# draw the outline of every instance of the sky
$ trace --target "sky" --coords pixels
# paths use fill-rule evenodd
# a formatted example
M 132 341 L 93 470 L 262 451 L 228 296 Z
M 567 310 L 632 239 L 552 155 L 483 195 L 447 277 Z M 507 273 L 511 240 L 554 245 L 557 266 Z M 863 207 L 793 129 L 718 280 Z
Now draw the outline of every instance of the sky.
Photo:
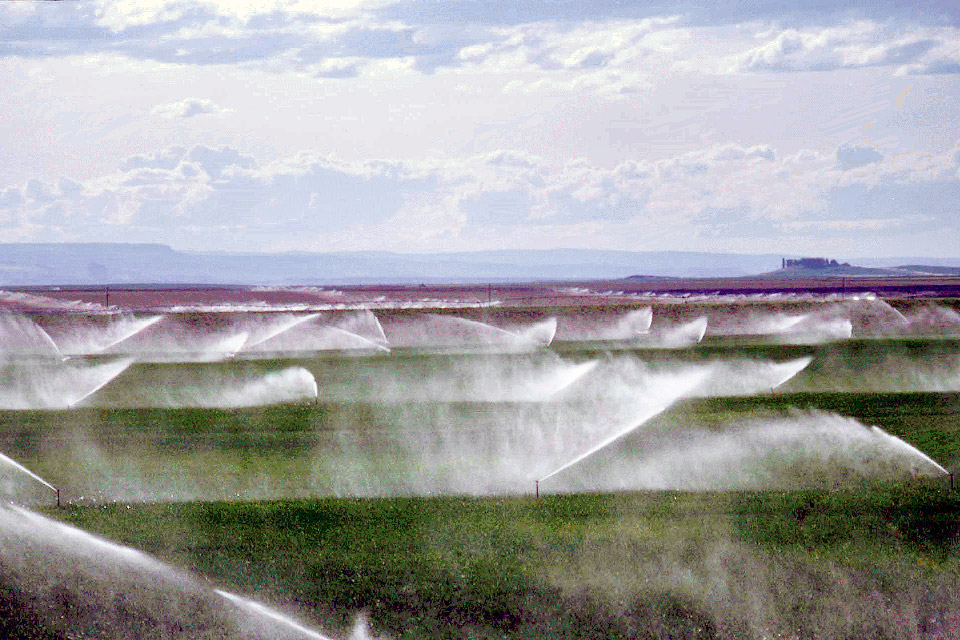
M 619 0 L 414 1 L 152 0 L 0 3 L 0 242 L 160 242 L 181 250 L 242 252 L 437 251 L 575 248 L 650 251 L 673 250 L 855 257 L 915 256 L 960 257 L 960 11 L 955 0 L 908 2 L 873 0 L 638 2 Z

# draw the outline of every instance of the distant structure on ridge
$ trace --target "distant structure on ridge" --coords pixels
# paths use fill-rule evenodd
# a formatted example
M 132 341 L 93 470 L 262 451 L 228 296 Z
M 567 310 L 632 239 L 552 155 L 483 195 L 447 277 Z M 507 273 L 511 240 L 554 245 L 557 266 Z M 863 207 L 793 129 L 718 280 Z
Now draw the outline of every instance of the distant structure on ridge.
M 794 259 L 782 258 L 782 268 L 797 267 L 813 269 L 823 269 L 833 267 L 847 267 L 852 266 L 848 263 L 838 263 L 838 260 L 816 257 L 818 258 L 804 258 Z

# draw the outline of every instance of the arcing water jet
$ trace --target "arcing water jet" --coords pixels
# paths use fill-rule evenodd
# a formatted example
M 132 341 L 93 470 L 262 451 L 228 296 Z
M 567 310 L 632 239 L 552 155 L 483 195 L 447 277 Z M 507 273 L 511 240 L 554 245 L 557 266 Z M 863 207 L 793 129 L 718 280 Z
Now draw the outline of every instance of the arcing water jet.
M 790 333 L 799 325 L 808 319 L 809 314 L 762 313 L 753 311 L 723 317 L 711 322 L 709 334 L 719 336 L 776 336 Z
M 679 348 L 691 346 L 701 342 L 708 328 L 708 319 L 705 315 L 678 326 L 661 329 L 639 336 L 636 341 L 639 345 L 662 348 Z
M 180 638 L 238 640 L 251 638 L 329 640 L 327 637 L 260 603 L 209 587 L 202 581 L 162 563 L 149 555 L 15 506 L 0 506 L 0 540 L 3 586 L 22 596 L 39 628 L 60 637 L 113 639 L 164 640 L 174 637 Z
M 557 318 L 548 318 L 529 327 L 524 328 L 518 331 L 516 335 L 519 340 L 518 346 L 522 347 L 529 345 L 535 347 L 545 347 L 551 344 L 556 334 L 557 328 Z
M 567 314 L 560 317 L 556 340 L 568 342 L 629 342 L 641 337 L 648 333 L 652 324 L 653 313 L 651 307 L 644 307 L 626 312 L 616 317 L 607 316 L 582 318 L 579 314 Z
M 592 447 L 537 480 L 537 493 L 539 496 L 539 483 L 546 480 L 584 460 L 613 443 L 631 433 L 655 416 L 663 412 L 668 407 L 662 406 L 652 410 L 634 422 L 629 424 L 624 428 L 614 433 Z
M 157 315 L 140 318 L 124 314 L 122 315 L 99 315 L 95 316 L 75 315 L 62 319 L 48 327 L 48 332 L 62 353 L 69 356 L 83 356 L 103 353 L 130 339 L 160 321 L 163 316 Z
M 0 365 L 0 370 L 9 383 L 0 389 L 0 409 L 28 410 L 39 409 L 61 409 L 70 408 L 84 401 L 117 377 L 131 364 L 131 360 L 125 359 L 98 364 L 87 364 L 69 361 L 57 363 L 25 363 L 14 365 Z
M 321 322 L 322 316 L 314 314 L 306 319 L 269 338 L 244 347 L 244 351 L 250 353 L 295 353 L 329 351 L 352 351 L 385 352 L 389 351 L 385 343 L 347 330 L 337 326 L 328 325 Z
M 642 451 L 629 459 L 614 460 L 612 464 L 590 467 L 596 490 L 689 490 L 693 491 L 839 488 L 868 479 L 898 481 L 919 475 L 941 476 L 947 472 L 922 452 L 875 427 L 868 427 L 856 420 L 832 413 L 795 411 L 783 417 L 755 419 L 707 428 L 673 426 L 646 433 Z
M 707 367 L 707 377 L 704 382 L 692 395 L 704 397 L 746 396 L 773 391 L 791 380 L 807 367 L 814 360 L 810 355 L 789 361 L 778 362 L 747 360 L 716 360 L 700 365 L 685 365 Z
M 537 485 L 541 482 L 581 462 L 635 431 L 650 420 L 664 411 L 675 402 L 686 395 L 703 382 L 705 375 L 705 371 L 694 371 L 675 379 L 660 381 L 658 392 L 652 397 L 659 397 L 660 404 L 643 408 L 639 415 L 622 427 L 613 432 L 560 466 L 539 478 Z
M 20 471 L 39 483 L 55 492 L 56 496 L 56 506 L 60 507 L 60 490 L 29 469 L 2 453 L 0 453 L 0 462 L 15 469 L 15 470 Z
M 375 362 L 345 359 L 314 370 L 324 390 L 325 400 L 335 402 L 366 402 L 374 399 L 381 404 L 398 404 L 416 402 L 541 402 L 560 399 L 586 379 L 600 362 L 596 360 L 580 363 L 568 362 L 549 350 L 512 354 L 480 354 L 468 357 L 426 356 L 415 358 L 379 359 Z
M 507 330 L 488 323 L 461 317 L 433 314 L 422 314 L 416 317 L 388 324 L 384 331 L 390 344 L 397 347 L 421 349 L 438 349 L 446 351 L 466 350 L 471 351 L 479 350 L 501 352 L 522 352 L 548 346 L 553 340 L 557 327 L 556 318 L 550 318 L 530 326 Z
M 63 356 L 56 344 L 45 330 L 30 318 L 19 314 L 0 314 L 0 359 L 13 359 L 36 358 L 62 360 Z
M 920 450 L 901 439 L 891 434 L 876 426 L 872 426 L 870 430 L 888 441 L 895 447 L 901 449 L 910 456 L 918 458 L 927 463 L 941 473 L 947 475 L 951 474 L 948 470 Z
M 609 332 L 602 332 L 601 337 L 605 339 L 608 335 L 613 339 L 624 339 L 629 340 L 641 335 L 648 333 L 652 324 L 653 313 L 651 307 L 646 307 L 631 311 L 624 315 Z
M 106 348 L 105 353 L 120 354 L 134 357 L 141 362 L 157 361 L 186 362 L 201 362 L 222 360 L 232 357 L 241 350 L 250 336 L 249 332 L 232 326 L 222 327 L 209 327 L 202 323 L 191 323 L 188 318 L 167 315 L 143 327 L 138 331 Z
M 259 377 L 240 382 L 234 386 L 224 386 L 210 404 L 199 403 L 194 406 L 235 407 L 256 406 L 316 399 L 318 395 L 318 387 L 315 379 L 309 371 L 301 367 L 291 367 L 279 371 L 267 373 Z
M 132 364 L 132 360 L 121 360 L 99 366 L 99 371 L 102 371 L 104 375 L 80 393 L 76 394 L 70 401 L 69 406 L 71 408 L 81 404 L 120 375 Z
M 298 326 L 318 317 L 320 313 L 312 313 L 308 314 L 283 314 L 270 318 L 270 322 L 261 323 L 260 326 L 249 326 L 245 328 L 248 336 L 241 348 L 246 351 L 253 349 L 259 345 L 270 341 L 293 329 Z
M 260 603 L 217 588 L 214 592 L 235 605 L 257 616 L 261 616 L 276 622 L 306 638 L 313 640 L 332 640 L 331 638 L 304 626 L 293 619 Z

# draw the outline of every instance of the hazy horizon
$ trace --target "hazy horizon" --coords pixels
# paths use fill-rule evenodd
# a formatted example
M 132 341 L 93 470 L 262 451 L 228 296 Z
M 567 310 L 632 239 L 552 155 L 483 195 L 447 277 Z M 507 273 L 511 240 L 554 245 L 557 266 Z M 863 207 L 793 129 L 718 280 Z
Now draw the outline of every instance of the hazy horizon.
M 88 243 L 84 244 L 0 244 L 0 287 L 87 284 L 204 284 L 265 285 L 450 283 L 615 280 L 636 276 L 689 278 L 710 277 L 747 277 L 775 271 L 781 267 L 782 254 L 736 254 L 693 252 L 636 252 L 577 249 L 539 250 L 502 250 L 432 253 L 358 252 L 323 253 L 317 252 L 294 252 L 288 253 L 179 251 L 163 244 Z M 889 257 L 848 261 L 858 267 L 891 267 L 917 265 L 960 267 L 960 259 Z M 847 262 L 842 256 L 820 256 Z

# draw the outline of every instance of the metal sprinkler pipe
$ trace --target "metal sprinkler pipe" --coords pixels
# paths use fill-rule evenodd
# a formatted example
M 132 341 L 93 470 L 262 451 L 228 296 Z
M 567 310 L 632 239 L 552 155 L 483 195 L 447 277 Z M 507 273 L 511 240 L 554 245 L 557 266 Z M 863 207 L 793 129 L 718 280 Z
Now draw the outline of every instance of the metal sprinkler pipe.
M 539 499 L 540 495 L 539 494 L 539 480 L 535 480 L 535 495 L 536 499 Z

